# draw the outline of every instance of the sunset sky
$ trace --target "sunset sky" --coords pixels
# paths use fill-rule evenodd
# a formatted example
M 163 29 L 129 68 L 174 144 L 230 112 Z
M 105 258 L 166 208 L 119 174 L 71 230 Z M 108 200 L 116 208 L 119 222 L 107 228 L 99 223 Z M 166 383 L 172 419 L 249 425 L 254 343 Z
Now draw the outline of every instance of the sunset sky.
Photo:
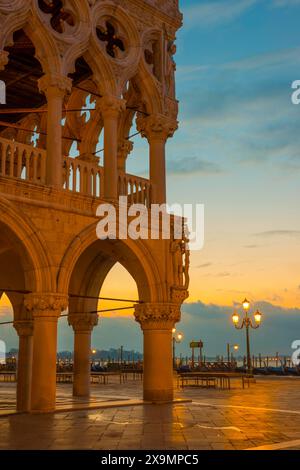
M 255 333 L 254 346 L 263 353 L 289 353 L 291 341 L 300 338 L 300 212 L 299 203 L 300 181 L 300 107 L 291 103 L 291 83 L 300 77 L 300 38 L 299 34 L 300 0 L 181 0 L 181 9 L 184 14 L 184 26 L 177 37 L 177 90 L 180 103 L 180 128 L 168 145 L 168 199 L 170 203 L 205 203 L 205 245 L 202 251 L 191 253 L 191 279 L 189 305 L 183 308 L 183 320 L 179 327 L 184 333 L 186 341 L 178 350 L 186 352 L 196 330 L 204 340 L 208 354 L 223 353 L 227 341 L 244 341 L 230 325 L 229 315 L 233 306 L 246 296 L 265 312 L 265 323 L 259 332 Z M 93 344 L 100 349 L 123 344 L 130 349 L 141 349 L 141 337 L 138 325 L 134 324 L 132 318 L 106 318 L 94 334 Z M 137 297 L 135 285 L 122 268 L 116 267 L 107 280 L 102 295 Z M 147 143 L 139 137 L 135 139 L 135 150 L 129 158 L 128 173 L 144 173 L 147 167 Z M 72 336 L 63 325 L 60 329 L 59 349 L 72 349 Z M 1 318 L 8 318 L 9 312 L 2 298 Z M 14 343 L 11 332 L 5 333 L 1 331 L 0 338 L 7 337 L 10 346 Z

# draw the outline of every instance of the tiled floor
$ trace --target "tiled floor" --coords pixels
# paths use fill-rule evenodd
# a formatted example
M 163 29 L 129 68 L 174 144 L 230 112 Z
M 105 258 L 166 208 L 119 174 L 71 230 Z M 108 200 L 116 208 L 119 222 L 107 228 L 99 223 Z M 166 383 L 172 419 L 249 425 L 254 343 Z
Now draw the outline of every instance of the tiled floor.
M 210 390 L 194 388 L 175 391 L 178 397 L 192 398 L 193 402 L 173 405 L 151 405 L 120 407 L 106 409 L 63 412 L 47 415 L 17 415 L 0 418 L 0 449 L 97 449 L 101 450 L 126 449 L 191 449 L 195 450 L 208 449 L 250 449 L 259 447 L 281 449 L 285 448 L 300 449 L 300 402 L 299 398 L 300 378 L 260 378 L 248 389 L 243 390 L 237 382 L 231 391 Z M 92 396 L 99 404 L 108 399 L 141 399 L 141 382 L 129 382 L 125 385 L 113 384 L 104 386 L 92 385 Z M 71 386 L 58 385 L 58 402 L 64 404 L 71 404 Z M 13 399 L 14 385 L 0 384 L 0 402 Z

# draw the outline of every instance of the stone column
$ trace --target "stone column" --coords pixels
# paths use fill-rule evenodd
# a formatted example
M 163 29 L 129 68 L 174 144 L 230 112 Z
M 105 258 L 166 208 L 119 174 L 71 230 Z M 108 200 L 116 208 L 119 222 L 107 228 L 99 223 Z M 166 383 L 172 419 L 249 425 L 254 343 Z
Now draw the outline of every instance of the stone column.
M 117 160 L 118 148 L 118 122 L 120 113 L 125 110 L 126 104 L 125 100 L 117 98 L 113 96 L 105 96 L 100 99 L 100 107 L 104 125 L 104 191 L 103 195 L 105 199 L 115 201 L 118 197 L 118 164 Z
M 9 55 L 8 51 L 2 50 L 0 52 L 0 71 L 4 70 L 9 61 Z
M 26 296 L 25 303 L 26 308 L 32 313 L 34 324 L 33 347 L 32 381 L 31 392 L 31 411 L 39 413 L 44 412 L 50 412 L 55 409 L 56 395 L 56 365 L 57 343 L 57 322 L 61 312 L 67 308 L 68 302 L 68 297 L 60 294 L 50 293 L 39 293 L 37 294 L 30 294 Z
M 118 148 L 117 159 L 118 172 L 124 174 L 126 171 L 126 161 L 130 153 L 132 152 L 133 148 L 133 142 L 127 139 L 122 140 L 124 141 L 119 142 Z
M 84 397 L 88 397 L 90 394 L 91 352 L 91 334 L 93 329 L 98 323 L 98 315 L 86 313 L 87 314 L 71 314 L 68 319 L 69 323 L 73 328 L 74 332 L 74 368 L 73 391 L 73 396 Z
M 72 80 L 66 76 L 44 75 L 38 82 L 39 90 L 45 94 L 47 99 L 47 147 L 46 170 L 46 184 L 52 186 L 59 188 L 62 188 L 63 184 L 63 166 L 62 143 L 62 127 L 61 123 L 62 119 L 62 107 L 65 94 L 71 90 L 72 86 Z
M 144 336 L 144 378 L 143 380 L 144 400 L 156 403 L 173 400 L 173 369 L 172 346 L 172 330 L 176 322 L 180 321 L 180 308 L 179 304 L 163 303 L 136 304 L 135 311 L 135 319 L 141 326 Z
M 29 320 L 19 320 L 14 322 L 14 327 L 16 330 L 19 337 L 19 347 L 17 371 L 17 411 L 22 412 L 26 412 L 30 411 L 31 397 L 32 362 L 33 344 L 33 321 Z
M 163 115 L 154 115 L 154 114 L 147 117 L 139 117 L 137 120 L 137 128 L 139 132 L 141 132 L 142 137 L 146 137 L 149 143 L 150 175 L 150 180 L 152 184 L 152 203 L 157 204 L 166 204 L 166 163 L 165 150 L 166 142 L 169 137 L 172 137 L 178 126 L 178 122 Z

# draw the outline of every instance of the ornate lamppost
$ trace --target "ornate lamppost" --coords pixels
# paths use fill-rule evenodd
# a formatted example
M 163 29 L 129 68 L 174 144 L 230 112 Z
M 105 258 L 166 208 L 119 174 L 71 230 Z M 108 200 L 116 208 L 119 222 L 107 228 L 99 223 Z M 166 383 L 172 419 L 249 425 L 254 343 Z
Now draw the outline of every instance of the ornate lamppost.
M 244 317 L 240 326 L 239 323 L 240 319 L 238 313 L 234 312 L 232 316 L 232 320 L 236 329 L 242 330 L 244 327 L 246 330 L 246 337 L 247 359 L 247 373 L 250 374 L 252 373 L 252 365 L 250 349 L 250 339 L 249 330 L 250 328 L 255 329 L 259 328 L 261 322 L 262 314 L 257 310 L 254 315 L 255 324 L 248 314 L 250 307 L 250 303 L 246 298 L 243 303 Z
M 172 329 L 173 337 L 172 339 L 173 343 L 173 368 L 175 371 L 176 367 L 176 354 L 175 356 L 176 343 L 181 343 L 181 342 L 183 338 L 183 334 L 181 333 L 177 333 L 176 335 L 176 329 L 174 328 Z

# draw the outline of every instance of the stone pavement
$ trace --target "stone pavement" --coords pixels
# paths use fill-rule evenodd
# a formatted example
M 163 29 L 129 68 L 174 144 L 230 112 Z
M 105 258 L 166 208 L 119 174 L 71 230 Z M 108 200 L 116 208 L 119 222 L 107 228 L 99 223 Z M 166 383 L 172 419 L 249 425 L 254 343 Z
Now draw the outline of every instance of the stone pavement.
M 243 390 L 238 382 L 233 389 L 223 391 L 211 389 L 188 388 L 176 391 L 177 397 L 193 399 L 193 403 L 177 404 L 131 406 L 56 413 L 47 415 L 16 415 L 0 418 L 0 449 L 93 449 L 106 450 L 153 449 L 180 450 L 184 449 L 201 450 L 251 449 L 255 448 L 270 449 L 300 449 L 300 403 L 299 396 L 300 378 L 282 378 L 265 377 L 257 379 L 257 383 Z M 129 398 L 137 400 L 141 398 L 141 383 L 130 381 L 123 385 L 116 383 L 104 386 L 92 385 L 92 401 L 97 400 L 101 404 L 112 398 L 122 400 Z M 70 385 L 58 385 L 58 402 L 65 405 L 72 403 Z M 12 401 L 14 392 L 14 384 L 0 384 L 0 404 L 5 403 L 5 396 Z

